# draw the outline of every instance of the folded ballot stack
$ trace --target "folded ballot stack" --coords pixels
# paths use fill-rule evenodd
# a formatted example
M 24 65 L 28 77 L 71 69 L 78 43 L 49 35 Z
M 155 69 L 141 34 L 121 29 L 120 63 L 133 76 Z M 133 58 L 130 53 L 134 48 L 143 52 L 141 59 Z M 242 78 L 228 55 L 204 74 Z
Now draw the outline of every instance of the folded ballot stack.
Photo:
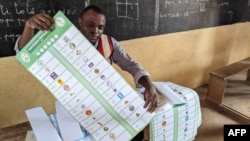
M 25 141 L 95 141 L 88 133 L 64 108 L 59 102 L 56 102 L 55 105 L 56 109 L 56 113 L 55 114 L 47 115 L 43 109 L 42 107 L 37 107 L 30 109 L 26 110 L 26 114 L 33 130 L 32 131 L 28 131 L 26 137 Z
M 189 88 L 181 86 L 171 82 L 153 82 L 159 94 L 159 106 L 156 110 L 156 114 L 150 123 L 150 141 L 190 141 L 194 140 L 197 133 L 197 129 L 201 124 L 201 112 L 199 98 L 197 93 L 193 90 Z M 93 137 L 69 114 L 59 102 L 55 103 L 56 110 L 56 114 L 54 114 L 47 116 L 42 107 L 38 107 L 26 110 L 26 114 L 31 124 L 33 130 L 27 132 L 26 141 L 42 141 L 46 140 L 61 141 L 95 141 Z
M 196 136 L 198 127 L 201 125 L 201 114 L 200 103 L 198 95 L 195 91 L 189 88 L 181 86 L 171 82 L 154 82 L 155 86 L 159 92 L 160 96 L 159 101 L 159 106 L 156 111 L 156 115 L 153 119 L 150 124 L 150 136 L 152 141 L 190 141 L 194 140 L 195 136 Z

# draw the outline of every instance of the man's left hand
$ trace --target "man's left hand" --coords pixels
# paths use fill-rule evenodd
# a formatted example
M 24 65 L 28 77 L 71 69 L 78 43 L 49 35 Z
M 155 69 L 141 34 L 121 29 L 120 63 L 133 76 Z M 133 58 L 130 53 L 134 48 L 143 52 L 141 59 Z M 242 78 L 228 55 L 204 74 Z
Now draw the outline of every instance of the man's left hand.
M 154 87 L 153 87 L 149 89 L 145 89 L 144 96 L 145 101 L 144 108 L 147 108 L 147 111 L 151 113 L 154 112 L 157 107 L 158 100 L 157 93 Z

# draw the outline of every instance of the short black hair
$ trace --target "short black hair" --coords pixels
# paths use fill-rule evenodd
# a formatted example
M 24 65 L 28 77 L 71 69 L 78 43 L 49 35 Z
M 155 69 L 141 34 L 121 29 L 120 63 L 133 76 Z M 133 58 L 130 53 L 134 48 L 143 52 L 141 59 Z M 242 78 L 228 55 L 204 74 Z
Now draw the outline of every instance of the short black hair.
M 81 18 L 84 14 L 85 13 L 89 10 L 93 10 L 99 14 L 105 15 L 102 9 L 97 6 L 93 5 L 88 5 L 90 6 L 85 7 L 82 11 L 80 15 Z

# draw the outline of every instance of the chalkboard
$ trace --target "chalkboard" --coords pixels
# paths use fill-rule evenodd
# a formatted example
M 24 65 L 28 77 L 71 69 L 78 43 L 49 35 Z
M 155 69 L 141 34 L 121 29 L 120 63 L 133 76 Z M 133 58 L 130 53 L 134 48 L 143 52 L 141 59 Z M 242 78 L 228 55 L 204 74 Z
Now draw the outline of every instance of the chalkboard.
M 212 27 L 223 25 L 233 24 L 233 23 L 249 21 L 250 19 L 250 0 L 122 0 L 110 1 L 105 3 L 101 3 L 97 0 L 92 0 L 91 3 L 102 6 L 106 10 L 108 17 L 108 22 L 106 26 L 105 32 L 110 34 L 115 37 L 119 40 L 124 40 L 136 38 L 156 35 L 176 32 L 185 31 L 203 28 Z
M 87 5 L 91 4 L 96 5 L 102 8 L 106 14 L 107 24 L 104 32 L 113 36 L 119 41 L 143 37 L 170 33 L 218 26 L 231 24 L 239 22 L 246 22 L 250 20 L 250 0 L 7 0 L 0 0 L 0 57 L 15 55 L 13 48 L 16 40 L 22 32 L 26 20 L 35 14 L 41 12 L 46 12 L 52 16 L 59 10 L 63 11 L 66 16 L 78 27 L 78 18 L 82 9 Z
M 66 16 L 74 23 L 77 24 L 78 18 L 82 9 L 85 7 L 85 1 L 83 0 L 0 0 L 0 53 L 0 57 L 15 55 L 15 53 L 13 49 L 15 44 L 16 39 L 20 36 L 23 30 L 25 23 L 26 20 L 32 16 L 38 13 L 43 12 L 50 14 L 52 16 L 59 10 L 63 11 Z

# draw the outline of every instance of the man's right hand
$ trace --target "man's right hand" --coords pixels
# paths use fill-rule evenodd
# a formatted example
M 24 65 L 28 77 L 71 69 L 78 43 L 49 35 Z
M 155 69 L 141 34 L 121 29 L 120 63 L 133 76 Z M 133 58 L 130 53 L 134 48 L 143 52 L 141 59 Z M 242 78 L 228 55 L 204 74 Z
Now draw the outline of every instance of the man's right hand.
M 37 14 L 33 16 L 26 21 L 25 26 L 26 28 L 35 29 L 41 30 L 44 31 L 48 31 L 52 29 L 54 25 L 54 21 L 52 17 L 49 15 L 44 13 L 41 13 Z
M 18 43 L 18 47 L 20 51 L 30 40 L 34 35 L 34 31 L 35 29 L 43 31 L 50 31 L 54 26 L 54 22 L 53 18 L 49 15 L 44 13 L 40 13 L 33 16 L 26 21 L 25 26 L 19 41 Z

